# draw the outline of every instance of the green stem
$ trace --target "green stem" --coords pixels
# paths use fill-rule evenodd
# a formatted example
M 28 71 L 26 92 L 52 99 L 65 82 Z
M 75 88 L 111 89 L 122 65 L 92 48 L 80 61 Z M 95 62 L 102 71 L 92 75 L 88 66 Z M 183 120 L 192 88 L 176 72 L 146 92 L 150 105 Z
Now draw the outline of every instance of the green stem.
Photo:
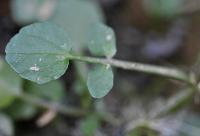
M 80 117 L 88 115 L 91 111 L 86 110 L 78 108 L 71 107 L 67 107 L 59 103 L 46 101 L 37 97 L 28 94 L 22 93 L 20 94 L 12 94 L 14 95 L 19 99 L 26 102 L 34 105 L 38 107 L 46 109 L 51 110 L 64 115 L 76 117 Z M 115 126 L 120 124 L 119 123 L 120 121 L 116 118 L 110 115 L 109 118 L 106 116 L 101 116 L 101 114 L 100 113 L 96 113 L 100 115 L 101 119 Z M 108 113 L 103 113 L 106 114 Z
M 14 95 L 17 97 L 17 98 L 34 105 L 41 108 L 53 110 L 53 111 L 58 112 L 65 115 L 71 116 L 78 117 L 82 116 L 87 115 L 87 111 L 84 110 L 71 107 L 67 107 L 60 104 L 60 103 L 45 101 L 37 97 L 32 96 L 28 94 L 22 93 Z
M 187 74 L 182 71 L 178 70 L 179 69 L 170 68 L 159 66 L 152 65 L 139 63 L 135 62 L 122 61 L 122 60 L 109 59 L 97 58 L 93 57 L 79 56 L 67 54 L 66 57 L 67 58 L 71 60 L 75 60 L 98 64 L 109 65 L 119 68 L 125 69 L 126 70 L 137 71 L 146 73 L 153 74 L 157 75 L 174 79 L 181 81 L 183 81 L 189 84 L 193 84 L 192 85 L 194 84 L 193 78 L 192 80 Z

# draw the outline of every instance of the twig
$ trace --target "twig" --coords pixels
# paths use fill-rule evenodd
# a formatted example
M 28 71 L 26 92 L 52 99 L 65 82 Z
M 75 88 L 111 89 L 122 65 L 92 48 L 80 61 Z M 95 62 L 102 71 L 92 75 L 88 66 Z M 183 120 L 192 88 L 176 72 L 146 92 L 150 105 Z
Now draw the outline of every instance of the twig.
M 57 113 L 58 112 L 51 110 L 46 111 L 40 118 L 39 116 L 39 118 L 36 122 L 37 126 L 42 127 L 46 126 L 48 124 L 56 117 Z

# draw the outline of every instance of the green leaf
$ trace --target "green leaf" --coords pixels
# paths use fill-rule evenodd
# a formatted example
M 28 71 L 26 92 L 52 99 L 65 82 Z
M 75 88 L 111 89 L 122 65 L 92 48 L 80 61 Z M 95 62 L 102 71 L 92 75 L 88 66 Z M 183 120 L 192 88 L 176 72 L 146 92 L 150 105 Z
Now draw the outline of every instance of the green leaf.
M 91 26 L 91 24 L 99 22 L 102 22 L 103 18 L 102 12 L 100 8 L 95 1 L 90 1 L 72 0 L 59 0 L 57 6 L 55 13 L 50 20 L 59 25 L 63 27 L 69 34 L 72 39 L 76 42 L 75 45 L 76 45 L 74 49 L 77 51 L 78 51 L 86 44 L 87 36 L 88 31 Z
M 143 135 L 150 136 L 158 136 L 158 132 L 152 129 L 147 126 L 143 125 L 139 126 L 138 126 L 129 132 L 128 132 L 127 136 L 139 136 Z
M 6 109 L 6 113 L 13 119 L 18 120 L 25 120 L 33 118 L 36 114 L 37 112 L 37 108 L 34 106 L 28 103 L 22 102 L 24 101 L 16 100 L 13 104 Z
M 23 24 L 22 25 L 31 23 L 37 21 L 43 21 L 48 19 L 53 13 L 55 8 L 56 2 L 55 0 L 11 0 L 11 11 L 13 19 L 19 24 Z
M 69 61 L 65 56 L 71 49 L 72 44 L 65 31 L 61 28 L 56 25 L 49 22 L 42 23 L 36 23 L 28 26 L 21 29 L 19 33 L 11 39 L 6 48 L 6 60 L 19 75 L 24 78 L 41 84 L 48 82 L 52 80 L 57 79 L 64 74 L 68 67 Z
M 90 93 L 94 98 L 101 98 L 103 97 L 112 89 L 113 85 L 113 76 L 114 78 L 113 73 L 111 67 L 107 67 L 103 65 L 100 65 L 96 66 L 93 70 L 89 72 L 87 81 L 87 85 Z
M 13 136 L 14 134 L 13 122 L 12 121 L 9 117 L 1 113 L 0 114 L 0 135 L 3 136 Z
M 172 17 L 176 15 L 178 14 L 176 13 L 179 13 L 183 5 L 183 0 L 147 0 L 144 2 L 144 6 L 147 11 L 147 13 L 156 17 Z
M 100 124 L 99 119 L 99 117 L 95 115 L 90 115 L 84 119 L 81 124 L 81 130 L 84 136 L 91 136 L 95 135 L 95 133 L 98 128 Z
M 90 32 L 88 39 L 88 44 L 89 50 L 90 50 L 92 54 L 100 56 L 113 57 L 116 53 L 116 40 L 114 32 L 111 28 L 103 24 L 99 23 L 96 24 L 92 26 L 94 27 L 91 27 Z
M 36 84 L 31 82 L 28 82 L 25 87 L 27 92 L 28 93 L 33 96 L 42 98 L 52 101 L 58 101 L 62 100 L 62 99 L 64 95 L 64 88 L 62 84 L 59 80 L 55 80 L 57 81 L 52 81 L 48 83 L 41 85 Z
M 20 77 L 10 68 L 8 64 L 5 63 L 3 59 L 0 58 L 0 108 L 2 108 L 6 107 L 12 103 L 15 98 L 15 95 L 19 94 L 20 92 L 21 94 L 21 85 L 22 81 Z

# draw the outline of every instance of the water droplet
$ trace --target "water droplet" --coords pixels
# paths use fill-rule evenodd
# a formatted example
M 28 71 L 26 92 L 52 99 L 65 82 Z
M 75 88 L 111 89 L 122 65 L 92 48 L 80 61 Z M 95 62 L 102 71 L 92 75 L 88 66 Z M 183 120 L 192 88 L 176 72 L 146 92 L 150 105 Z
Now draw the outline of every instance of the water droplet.
M 38 67 L 37 66 L 35 63 L 34 66 L 30 67 L 30 70 L 35 71 L 39 71 L 41 69 Z
M 39 58 L 39 62 L 43 61 L 42 60 L 42 58 Z
M 54 78 L 55 80 L 59 78 L 58 76 L 54 76 Z
M 40 77 L 37 77 L 37 81 L 41 80 L 40 79 Z
M 106 36 L 106 40 L 110 41 L 111 39 L 112 41 L 112 34 L 111 36 L 110 34 Z

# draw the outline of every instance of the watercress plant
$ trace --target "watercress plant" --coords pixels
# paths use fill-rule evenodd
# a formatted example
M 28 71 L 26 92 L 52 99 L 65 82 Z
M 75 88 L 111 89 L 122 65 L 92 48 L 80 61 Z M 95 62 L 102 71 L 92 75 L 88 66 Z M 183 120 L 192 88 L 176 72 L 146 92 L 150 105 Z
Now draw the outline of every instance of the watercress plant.
M 67 31 L 64 30 L 59 26 L 51 22 L 43 22 L 41 23 L 35 23 L 25 27 L 20 30 L 20 32 L 13 37 L 8 44 L 6 48 L 6 60 L 11 66 L 20 76 L 24 78 L 40 84 L 46 83 L 53 80 L 57 79 L 63 75 L 67 69 L 70 60 L 75 60 L 82 61 L 95 64 L 96 65 L 93 70 L 89 72 L 87 81 L 87 85 L 91 95 L 96 98 L 101 98 L 105 96 L 112 88 L 113 84 L 113 77 L 112 66 L 122 68 L 128 70 L 134 70 L 163 76 L 186 82 L 187 84 L 194 85 L 195 81 L 191 78 L 186 73 L 181 71 L 181 70 L 163 67 L 124 61 L 117 60 L 111 59 L 116 53 L 116 42 L 115 35 L 112 29 L 107 26 L 98 23 L 93 25 L 86 35 L 89 35 L 88 45 L 90 52 L 96 56 L 104 56 L 107 58 L 101 58 L 81 56 L 74 55 L 71 50 L 75 46 L 74 42 L 70 37 Z

